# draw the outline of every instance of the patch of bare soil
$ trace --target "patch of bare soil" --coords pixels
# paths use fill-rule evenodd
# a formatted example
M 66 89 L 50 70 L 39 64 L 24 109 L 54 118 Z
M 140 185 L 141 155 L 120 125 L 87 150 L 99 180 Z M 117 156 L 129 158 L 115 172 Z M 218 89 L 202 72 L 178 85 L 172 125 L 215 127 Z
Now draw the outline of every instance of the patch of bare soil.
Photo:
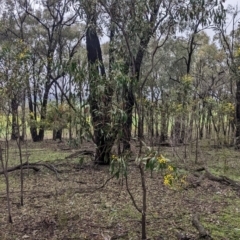
M 90 158 L 86 157 L 83 165 L 79 165 L 78 156 L 74 158 L 68 158 L 64 160 L 51 162 L 59 171 L 58 176 L 52 171 L 42 166 L 40 171 L 24 170 L 24 206 L 20 207 L 20 175 L 19 171 L 10 172 L 10 190 L 13 224 L 7 224 L 7 206 L 5 190 L 1 188 L 0 197 L 0 240 L 29 239 L 37 240 L 50 239 L 87 239 L 91 240 L 136 239 L 141 239 L 141 215 L 134 207 L 126 189 L 124 181 L 112 179 L 106 183 L 110 176 L 108 167 L 95 166 Z M 213 239 L 221 240 L 230 239 L 240 239 L 237 223 L 230 223 L 225 217 L 227 212 L 234 215 L 235 207 L 239 197 L 233 187 L 204 177 L 198 186 L 191 185 L 200 178 L 192 173 L 188 173 L 186 186 L 178 189 L 171 189 L 163 185 L 163 178 L 159 173 L 147 174 L 147 234 L 150 239 L 163 239 L 167 240 L 182 239 L 200 239 L 199 231 L 192 224 L 193 217 L 197 215 L 199 221 Z M 141 208 L 142 193 L 139 170 L 134 164 L 134 162 L 130 162 L 128 180 L 130 189 L 137 203 Z M 40 146 L 46 150 L 50 146 L 49 142 Z M 91 150 L 89 144 L 82 149 Z M 51 143 L 53 148 L 58 148 L 57 144 Z M 69 156 L 75 152 L 69 150 Z M 1 183 L 5 180 L 1 175 Z

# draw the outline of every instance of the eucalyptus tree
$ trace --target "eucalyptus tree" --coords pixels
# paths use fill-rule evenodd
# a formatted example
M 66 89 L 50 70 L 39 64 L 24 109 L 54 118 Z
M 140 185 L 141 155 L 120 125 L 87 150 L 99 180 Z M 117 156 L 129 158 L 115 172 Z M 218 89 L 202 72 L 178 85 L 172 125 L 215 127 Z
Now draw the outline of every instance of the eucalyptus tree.
M 25 133 L 26 127 L 25 129 L 24 113 L 25 112 L 24 105 L 25 101 L 24 100 L 25 92 L 27 84 L 27 80 L 28 75 L 26 73 L 28 69 L 27 65 L 29 60 L 29 55 L 30 53 L 27 45 L 23 41 L 19 40 L 6 40 L 2 41 L 0 51 L 0 69 L 1 83 L 1 87 L 7 91 L 5 93 L 8 97 L 10 102 L 11 110 L 11 118 L 12 116 L 11 125 L 11 139 L 16 140 L 19 138 L 24 139 Z M 19 105 L 20 107 L 23 102 L 21 110 L 22 114 L 19 114 Z M 20 117 L 21 119 L 21 125 L 20 122 Z
M 167 39 L 169 34 L 188 31 L 189 35 L 189 38 L 186 56 L 183 56 L 183 60 L 186 64 L 186 74 L 190 74 L 191 62 L 193 53 L 195 46 L 195 35 L 204 28 L 211 26 L 211 24 L 218 23 L 224 19 L 224 10 L 222 5 L 222 1 L 218 2 L 210 1 L 192 1 L 188 2 L 180 1 L 149 1 L 145 2 L 139 1 L 122 1 L 118 4 L 114 3 L 117 10 L 112 17 L 118 31 L 118 37 L 122 36 L 121 49 L 124 53 L 124 57 L 126 73 L 130 76 L 131 81 L 123 86 L 124 99 L 124 110 L 128 117 L 126 122 L 124 125 L 124 148 L 127 149 L 131 146 L 129 144 L 131 132 L 133 107 L 135 102 L 134 89 L 139 84 L 141 77 L 141 68 L 144 56 L 148 48 L 149 43 L 153 36 L 157 39 Z M 100 1 L 104 7 L 105 11 L 110 15 L 111 14 L 109 10 L 112 6 L 112 2 Z M 125 9 L 125 11 L 119 11 L 119 9 Z
M 235 143 L 237 148 L 239 148 L 240 140 L 240 84 L 239 77 L 240 79 L 239 67 L 239 63 L 240 55 L 239 51 L 240 41 L 240 25 L 239 27 L 240 12 L 237 5 L 236 7 L 229 6 L 228 11 L 228 15 L 231 20 L 232 26 L 232 31 L 228 35 L 228 24 L 223 24 L 219 25 L 216 29 L 218 34 L 216 37 L 219 41 L 226 55 L 227 59 L 227 63 L 232 77 L 230 80 L 231 87 L 230 91 L 235 97 L 235 112 L 236 110 L 235 123 L 236 130 L 235 139 L 236 139 Z
M 108 76 L 103 61 L 103 57 L 98 34 L 100 29 L 98 20 L 99 16 L 102 12 L 100 10 L 100 4 L 94 1 L 91 2 L 87 1 L 80 1 L 80 4 L 82 11 L 78 12 L 85 18 L 87 28 L 86 35 L 86 43 L 88 66 L 89 97 L 88 101 L 90 106 L 90 111 L 92 119 L 93 129 L 93 140 L 96 145 L 96 157 L 95 162 L 101 164 L 109 164 L 110 160 L 110 153 L 115 140 L 117 131 L 113 121 L 113 117 L 111 113 L 112 107 L 112 99 L 114 92 L 114 83 L 110 72 Z M 111 19 L 110 21 L 110 32 L 109 65 L 109 69 L 112 69 L 113 60 L 111 52 L 111 46 L 114 36 L 114 31 L 111 27 Z
M 201 116 L 202 117 L 201 124 L 199 131 L 200 137 L 201 139 L 203 137 L 203 133 L 204 125 L 206 125 L 207 132 L 207 136 L 210 136 L 211 126 L 213 125 L 215 131 L 219 141 L 219 136 L 220 130 L 226 137 L 226 132 L 227 124 L 225 127 L 226 119 L 233 119 L 233 115 L 231 111 L 232 105 L 233 107 L 234 98 L 231 92 L 231 88 L 229 70 L 227 65 L 227 61 L 223 50 L 219 48 L 215 42 L 211 43 L 206 43 L 201 45 L 198 50 L 196 55 L 195 64 L 194 74 L 195 78 L 195 82 L 194 87 L 197 94 L 202 113 Z M 228 114 L 224 113 L 224 111 L 220 112 L 221 109 L 224 104 L 228 104 L 230 108 Z M 230 127 L 234 121 L 231 120 Z M 216 109 L 212 109 L 213 106 Z
M 20 74 L 19 75 L 16 72 L 16 59 L 18 63 L 18 69 L 22 68 L 22 72 L 26 73 L 28 68 L 25 61 L 21 61 L 26 59 L 26 53 L 29 52 L 26 45 L 23 41 L 23 31 L 24 25 L 27 20 L 27 16 L 24 11 L 18 8 L 19 4 L 13 0 L 9 0 L 7 1 L 2 1 L 1 21 L 2 27 L 0 31 L 1 33 L 1 38 L 3 42 L 3 49 L 7 50 L 6 49 L 6 43 L 8 43 L 9 50 L 8 57 L 11 52 L 13 58 L 8 67 L 11 74 L 15 74 L 19 76 L 14 80 L 15 84 L 20 84 L 18 85 L 22 87 L 18 89 L 15 88 L 15 94 L 13 90 L 9 96 L 11 100 L 12 128 L 11 138 L 16 140 L 19 136 L 19 127 L 17 122 L 18 116 L 18 107 L 22 102 L 22 134 L 21 138 L 25 137 L 25 101 L 26 77 Z M 25 80 L 24 82 L 23 79 L 19 79 L 21 75 Z
M 112 106 L 112 98 L 115 91 L 114 86 L 114 82 L 117 76 L 114 76 L 115 66 L 119 67 L 122 76 L 121 80 L 121 94 L 123 98 L 122 110 L 128 118 L 119 125 L 123 127 L 123 150 L 130 149 L 130 139 L 131 135 L 133 107 L 135 102 L 134 91 L 134 87 L 139 83 L 140 77 L 140 70 L 144 54 L 152 36 L 158 31 L 166 29 L 169 31 L 171 27 L 170 14 L 170 10 L 177 5 L 172 1 L 166 4 L 162 1 L 149 1 L 145 2 L 139 1 L 131 1 L 130 5 L 128 1 L 102 1 L 90 2 L 80 1 L 85 13 L 87 25 L 86 39 L 86 43 L 88 55 L 90 92 L 89 100 L 94 130 L 95 140 L 97 147 L 97 161 L 102 163 L 104 162 L 109 163 L 109 154 L 117 134 L 120 132 L 118 127 L 109 128 L 112 119 L 109 113 Z M 110 40 L 109 47 L 109 69 L 106 69 L 103 63 L 102 54 L 98 34 L 99 30 L 103 23 L 107 26 Z M 99 89 L 104 90 L 99 94 Z M 160 30 L 160 23 L 162 25 Z
M 76 50 L 79 45 L 82 38 L 81 34 L 77 33 L 75 35 L 74 41 L 67 45 L 68 36 L 65 33 L 69 33 L 69 29 L 76 23 L 78 16 L 75 10 L 74 11 L 72 1 L 68 0 L 47 1 L 44 0 L 40 1 L 22 1 L 20 6 L 31 20 L 33 24 L 23 29 L 25 30 L 29 28 L 31 33 L 31 38 L 24 40 L 30 44 L 32 51 L 32 70 L 28 86 L 28 101 L 31 120 L 37 122 L 37 105 L 40 100 L 40 119 L 39 130 L 38 125 L 34 124 L 30 128 L 33 141 L 42 141 L 44 137 L 44 128 L 45 130 L 44 122 L 46 119 L 48 99 L 50 90 L 54 84 L 66 75 L 65 67 L 66 67 L 76 52 Z
M 217 21 L 224 16 L 223 11 L 222 2 L 218 3 L 210 1 L 205 2 L 201 1 L 197 2 L 193 1 L 188 2 L 171 0 L 167 1 L 142 1 L 138 0 L 124 1 L 109 1 L 99 0 L 97 1 L 78 1 L 83 11 L 79 11 L 79 15 L 86 20 L 87 27 L 86 38 L 86 45 L 88 54 L 89 70 L 90 96 L 90 101 L 92 118 L 97 145 L 97 149 L 102 149 L 96 156 L 102 156 L 102 159 L 108 159 L 108 151 L 105 158 L 106 147 L 102 147 L 106 144 L 106 135 L 112 143 L 117 133 L 113 129 L 101 130 L 107 127 L 112 118 L 107 113 L 111 108 L 112 98 L 115 90 L 112 85 L 113 81 L 112 69 L 117 63 L 121 62 L 121 73 L 125 80 L 121 82 L 122 109 L 127 116 L 126 120 L 122 122 L 123 150 L 130 149 L 130 143 L 132 124 L 133 107 L 136 102 L 136 96 L 143 97 L 142 93 L 143 87 L 149 77 L 141 83 L 141 70 L 144 57 L 149 49 L 148 47 L 150 42 L 154 36 L 158 43 L 151 56 L 155 58 L 155 52 L 164 45 L 170 35 L 187 28 L 192 29 L 196 35 L 200 25 L 205 26 L 212 22 Z M 104 66 L 99 38 L 99 33 L 106 29 L 110 39 L 109 48 L 109 69 Z M 96 94 L 96 86 L 101 85 L 101 83 L 104 97 L 100 98 Z M 139 121 L 139 137 L 141 140 L 143 126 L 141 121 Z M 188 63 L 192 57 L 188 55 Z M 101 100 L 103 106 L 97 104 Z M 106 118 L 100 117 L 101 112 Z M 190 64 L 188 64 L 188 69 L 190 69 Z M 110 143 L 108 148 L 112 148 Z M 191 21 L 195 24 L 193 27 Z M 151 72 L 152 67 L 148 70 Z M 94 68 L 95 73 L 92 74 Z
M 220 24 L 225 21 L 225 10 L 223 4 L 224 1 L 206 1 L 198 0 L 196 1 L 191 1 L 182 7 L 182 12 L 185 8 L 186 14 L 181 14 L 179 19 L 178 26 L 180 33 L 185 34 L 186 42 L 182 41 L 182 48 L 185 49 L 184 54 L 177 60 L 183 63 L 184 70 L 185 70 L 181 78 L 185 76 L 190 78 L 192 71 L 192 66 L 194 59 L 194 53 L 201 43 L 199 42 L 200 38 L 198 36 L 203 30 L 208 29 Z M 184 114 L 180 122 L 178 120 L 176 123 L 176 132 L 180 135 L 176 138 L 181 142 L 184 142 L 185 134 L 186 115 Z M 186 103 L 184 100 L 186 92 L 186 87 L 182 95 L 178 97 L 178 102 L 183 104 L 183 108 L 185 108 Z M 184 84 L 180 82 L 180 85 L 184 85 Z M 193 99 L 197 97 L 194 95 Z
M 144 57 L 143 65 L 142 66 L 140 83 L 142 84 L 143 88 L 143 93 L 146 98 L 143 102 L 149 117 L 146 121 L 150 124 L 151 121 L 151 138 L 156 135 L 157 139 L 160 138 L 158 142 L 162 144 L 167 142 L 169 136 L 168 132 L 168 128 L 171 117 L 170 108 L 170 103 L 173 99 L 173 93 L 176 89 L 174 88 L 175 82 L 169 77 L 170 73 L 176 72 L 176 76 L 179 74 L 178 70 L 183 68 L 172 67 L 174 62 L 175 62 L 176 56 L 173 49 L 177 48 L 177 42 L 174 36 L 168 36 L 168 39 L 161 48 L 158 48 L 156 52 L 155 49 L 163 43 L 155 39 L 151 41 L 147 53 Z M 153 124 L 155 125 L 155 133 L 154 135 Z
M 157 39 L 162 36 L 167 37 L 173 26 L 173 20 L 172 16 L 177 10 L 177 5 L 175 1 L 167 1 L 169 2 L 161 1 L 122 1 L 116 2 L 100 1 L 105 11 L 111 18 L 117 32 L 118 44 L 118 48 L 121 52 L 120 56 L 124 63 L 123 72 L 125 75 L 129 77 L 129 81 L 125 81 L 122 86 L 123 109 L 127 116 L 127 120 L 123 124 L 123 151 L 130 149 L 130 143 L 132 124 L 132 120 L 133 108 L 136 101 L 135 94 L 138 94 L 141 98 L 141 86 L 140 82 L 141 74 L 141 68 L 146 51 L 151 39 L 155 34 Z M 139 129 L 139 138 L 142 138 L 142 131 Z M 138 127 L 142 129 L 142 124 L 140 121 Z M 113 8 L 115 9 L 114 14 L 109 10 Z M 117 55 L 117 50 L 115 46 L 115 52 Z

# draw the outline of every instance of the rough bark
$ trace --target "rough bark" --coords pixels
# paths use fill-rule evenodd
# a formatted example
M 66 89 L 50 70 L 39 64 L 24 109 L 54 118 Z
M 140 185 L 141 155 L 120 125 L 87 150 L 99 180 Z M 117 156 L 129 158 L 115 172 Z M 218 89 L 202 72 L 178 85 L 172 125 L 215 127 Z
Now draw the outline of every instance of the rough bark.
M 124 90 L 125 96 L 124 94 L 125 99 L 124 110 L 126 114 L 127 118 L 126 122 L 123 125 L 123 151 L 130 150 L 130 143 L 132 127 L 132 121 L 134 102 L 134 96 L 133 92 L 132 87 L 128 88 L 126 85 L 124 88 Z M 138 125 L 138 126 L 142 127 L 139 125 Z
M 18 105 L 16 96 L 14 96 L 11 101 L 12 117 L 12 125 L 11 140 L 15 140 L 18 139 L 19 135 L 18 117 Z
M 236 136 L 235 134 L 236 138 L 236 147 L 239 148 L 240 144 L 240 81 L 237 82 L 236 95 Z
M 106 82 L 104 82 L 106 79 L 105 69 L 103 63 L 102 55 L 99 38 L 98 37 L 96 27 L 96 15 L 95 11 L 88 16 L 89 26 L 86 33 L 86 41 L 89 72 L 90 92 L 89 100 L 90 106 L 90 113 L 91 113 L 94 130 L 94 141 L 97 147 L 95 157 L 95 162 L 98 164 L 110 164 L 110 154 L 115 138 L 115 134 L 110 127 L 110 123 L 111 119 L 109 113 L 111 106 L 113 91 L 110 85 Z M 104 84 L 104 92 L 103 96 L 99 96 L 99 93 L 97 92 L 97 88 L 99 84 Z

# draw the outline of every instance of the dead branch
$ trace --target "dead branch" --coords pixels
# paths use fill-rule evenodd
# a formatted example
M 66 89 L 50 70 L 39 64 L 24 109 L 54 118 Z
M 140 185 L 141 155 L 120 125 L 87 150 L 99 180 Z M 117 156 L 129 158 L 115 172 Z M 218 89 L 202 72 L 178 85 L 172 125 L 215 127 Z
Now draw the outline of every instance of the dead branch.
M 12 172 L 16 170 L 20 170 L 22 166 L 22 169 L 32 169 L 37 172 L 41 170 L 35 166 L 30 165 L 26 162 L 21 165 L 17 165 L 17 166 L 6 169 L 6 172 Z M 0 174 L 4 174 L 4 171 L 0 171 Z
M 184 233 L 176 232 L 176 234 L 177 240 L 190 240 L 190 238 Z
M 206 174 L 205 175 L 209 180 L 219 182 L 224 184 L 227 185 L 231 186 L 236 189 L 240 189 L 240 183 L 229 178 L 225 176 L 216 176 L 211 173 L 206 169 L 205 170 Z
M 57 179 L 60 180 L 58 173 L 59 173 L 63 172 L 55 168 L 52 164 L 42 163 L 29 163 L 29 165 L 36 166 L 42 166 L 47 168 L 51 171 L 53 171 L 56 175 Z
M 227 185 L 232 187 L 236 190 L 239 190 L 240 188 L 240 182 L 233 180 L 225 176 L 216 176 L 211 173 L 206 167 L 203 167 L 196 169 L 193 174 L 194 176 L 198 177 L 198 179 L 192 183 L 191 187 L 196 187 L 200 186 L 202 181 L 206 178 L 211 181 L 219 182 L 219 183 Z M 199 172 L 203 172 L 200 176 Z
M 106 180 L 106 181 L 103 183 L 104 184 L 99 187 L 95 189 L 98 190 L 104 188 L 109 181 L 114 178 L 115 178 L 115 175 L 112 175 L 111 177 Z
M 213 238 L 209 235 L 209 234 L 205 229 L 202 224 L 201 224 L 199 220 L 199 216 L 198 214 L 194 214 L 192 220 L 192 225 L 198 230 L 199 234 L 199 239 L 205 239 L 209 240 Z
M 138 212 L 142 213 L 141 209 L 139 208 L 130 190 L 128 184 L 128 179 L 126 174 L 125 178 L 126 184 L 126 188 L 129 195 L 131 199 L 134 206 Z
M 204 179 L 205 177 L 205 172 L 203 173 L 199 176 L 198 175 L 198 179 L 194 182 L 192 184 L 193 187 L 195 188 L 201 185 L 201 183 Z
M 37 172 L 40 171 L 40 168 L 37 168 L 42 166 L 45 167 L 51 171 L 53 171 L 56 175 L 58 180 L 60 180 L 59 175 L 58 177 L 58 173 L 59 173 L 63 172 L 58 170 L 51 164 L 43 163 L 33 163 L 25 162 L 25 163 L 9 168 L 5 171 L 10 172 L 12 172 L 16 170 L 20 170 L 21 168 L 24 169 L 32 169 Z M 4 174 L 4 171 L 0 171 L 0 174 Z

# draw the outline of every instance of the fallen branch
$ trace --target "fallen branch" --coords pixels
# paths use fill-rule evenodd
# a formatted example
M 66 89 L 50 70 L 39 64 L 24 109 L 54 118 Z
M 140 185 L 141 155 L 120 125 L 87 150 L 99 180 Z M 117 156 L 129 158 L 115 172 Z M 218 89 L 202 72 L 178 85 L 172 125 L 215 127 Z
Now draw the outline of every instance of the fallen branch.
M 114 178 L 115 178 L 115 175 L 112 175 L 111 177 L 106 180 L 103 184 L 104 185 L 102 185 L 99 187 L 95 189 L 98 190 L 104 188 L 108 182 Z
M 197 182 L 196 180 L 193 184 L 192 183 L 193 187 L 197 187 L 200 186 L 202 181 L 203 181 L 205 177 L 205 173 L 202 173 L 197 180 Z
M 199 215 L 197 214 L 195 214 L 192 219 L 192 225 L 198 230 L 199 234 L 199 239 L 205 239 L 209 240 L 213 238 L 209 235 L 209 234 L 205 229 L 201 223 L 200 223 L 199 219 Z
M 211 181 L 213 181 L 221 183 L 232 187 L 236 190 L 240 190 L 240 182 L 233 180 L 225 176 L 216 176 L 211 173 L 207 168 L 203 167 L 200 168 L 195 170 L 194 175 L 198 177 L 198 179 L 194 182 L 193 182 L 191 187 L 196 187 L 200 186 L 202 181 L 206 178 Z M 203 172 L 200 176 L 199 172 Z
M 20 170 L 21 168 L 24 169 L 32 169 L 37 172 L 40 171 L 40 168 L 37 168 L 42 166 L 45 167 L 51 171 L 53 171 L 56 175 L 58 180 L 60 180 L 59 175 L 58 177 L 58 173 L 59 173 L 63 172 L 58 170 L 51 164 L 43 163 L 33 163 L 25 162 L 25 163 L 9 168 L 5 171 L 10 172 L 12 172 L 16 170 Z M 4 174 L 4 171 L 0 171 L 0 174 Z
M 176 234 L 177 240 L 190 240 L 190 238 L 184 233 L 176 232 Z
M 32 169 L 37 172 L 41 170 L 35 166 L 30 165 L 26 162 L 21 165 L 17 165 L 17 166 L 6 169 L 7 172 L 12 172 L 16 170 L 20 170 L 22 166 L 22 169 Z M 0 174 L 4 174 L 4 171 L 0 171 Z
M 215 176 L 212 174 L 206 169 L 205 172 L 206 170 L 206 177 L 210 180 L 222 183 L 228 185 L 229 185 L 238 190 L 239 188 L 240 190 L 240 183 L 229 178 L 225 176 Z

